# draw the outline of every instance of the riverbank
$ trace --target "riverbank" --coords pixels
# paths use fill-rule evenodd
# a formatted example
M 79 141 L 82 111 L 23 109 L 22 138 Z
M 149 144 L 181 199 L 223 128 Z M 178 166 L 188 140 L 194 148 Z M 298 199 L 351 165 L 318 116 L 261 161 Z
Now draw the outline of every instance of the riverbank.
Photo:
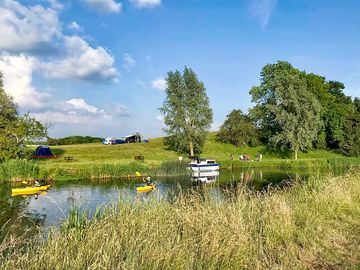
M 225 201 L 219 201 L 194 193 L 178 198 L 175 202 L 157 201 L 136 204 L 124 203 L 109 208 L 91 222 L 84 216 L 73 214 L 60 230 L 52 230 L 44 242 L 15 239 L 9 239 L 0 245 L 0 266 L 4 269 L 169 269 L 332 269 L 356 269 L 360 264 L 360 256 L 358 249 L 360 242 L 360 171 L 358 170 L 341 177 L 313 177 L 305 184 L 297 184 L 281 190 L 272 190 L 265 194 L 254 193 L 239 187 L 236 197 Z
M 0 164 L 0 182 L 9 181 L 19 181 L 37 179 L 44 179 L 60 181 L 65 180 L 123 178 L 134 177 L 136 171 L 146 175 L 170 175 L 186 173 L 184 163 L 187 163 L 186 157 L 168 149 L 164 146 L 162 138 L 151 139 L 149 143 L 114 145 L 90 144 L 59 146 L 53 146 L 52 149 L 57 158 L 41 160 L 34 160 L 29 162 L 21 161 L 12 161 Z M 239 147 L 229 144 L 220 143 L 216 141 L 215 134 L 211 133 L 205 144 L 202 156 L 215 159 L 220 163 L 222 169 L 229 169 L 241 167 L 268 167 L 301 168 L 355 166 L 360 166 L 360 158 L 346 157 L 337 152 L 325 150 L 310 151 L 306 153 L 299 153 L 299 160 L 291 160 L 291 154 L 280 152 L 272 151 L 263 146 L 255 147 Z M 246 154 L 250 156 L 250 161 L 243 162 L 237 159 L 240 154 Z M 262 153 L 263 159 L 259 162 L 255 161 L 256 153 Z M 135 156 L 143 155 L 144 161 L 135 161 Z M 181 155 L 183 159 L 183 163 L 176 162 Z M 233 160 L 229 160 L 232 155 Z

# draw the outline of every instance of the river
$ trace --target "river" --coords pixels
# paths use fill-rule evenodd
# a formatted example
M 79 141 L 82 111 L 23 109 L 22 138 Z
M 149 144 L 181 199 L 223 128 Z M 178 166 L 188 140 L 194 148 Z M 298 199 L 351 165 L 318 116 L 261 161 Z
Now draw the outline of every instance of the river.
M 252 169 L 244 168 L 235 170 L 221 170 L 219 176 L 204 178 L 199 181 L 195 181 L 190 177 L 160 177 L 152 180 L 157 184 L 157 189 L 149 193 L 138 193 L 135 188 L 144 184 L 141 179 L 135 180 L 92 181 L 54 182 L 46 194 L 27 196 L 11 196 L 12 184 L 0 184 L 0 240 L 5 233 L 22 234 L 34 228 L 44 231 L 53 226 L 59 226 L 68 216 L 71 207 L 79 207 L 93 214 L 97 208 L 114 203 L 120 203 L 125 200 L 131 202 L 153 200 L 172 200 L 184 192 L 191 190 L 205 191 L 216 199 L 222 200 L 234 194 L 230 191 L 234 191 L 241 185 L 245 185 L 251 189 L 264 192 L 270 187 L 280 187 L 289 183 L 295 179 L 305 182 L 312 172 L 307 170 L 271 168 L 256 168 Z M 335 174 L 340 174 L 345 169 L 340 169 Z

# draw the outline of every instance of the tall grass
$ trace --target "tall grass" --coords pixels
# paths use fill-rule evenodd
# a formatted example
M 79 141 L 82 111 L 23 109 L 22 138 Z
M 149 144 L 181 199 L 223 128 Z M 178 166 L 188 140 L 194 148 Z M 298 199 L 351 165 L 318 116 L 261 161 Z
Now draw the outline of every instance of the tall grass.
M 90 222 L 83 223 L 78 215 L 72 222 L 74 229 L 51 232 L 45 242 L 15 249 L 7 253 L 1 247 L 0 267 L 11 269 L 357 269 L 360 265 L 359 245 L 360 241 L 360 170 L 342 177 L 313 177 L 304 185 L 298 184 L 283 190 L 271 190 L 267 193 L 253 193 L 244 188 L 239 188 L 236 199 L 219 201 L 193 193 L 180 197 L 173 203 L 155 200 L 148 203 L 123 203 Z
M 171 160 L 169 161 L 165 161 L 157 168 L 153 170 L 153 173 L 158 176 L 181 176 L 188 175 L 191 173 L 188 169 L 188 161 Z
M 30 180 L 35 179 L 40 177 L 40 168 L 37 163 L 24 160 L 12 160 L 1 163 L 0 164 L 0 183 L 3 182 L 7 182 L 17 180 Z

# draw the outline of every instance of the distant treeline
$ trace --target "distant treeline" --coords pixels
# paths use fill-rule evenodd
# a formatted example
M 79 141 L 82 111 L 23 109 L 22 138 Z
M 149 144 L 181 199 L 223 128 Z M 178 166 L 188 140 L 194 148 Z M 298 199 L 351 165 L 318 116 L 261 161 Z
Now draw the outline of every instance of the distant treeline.
M 48 138 L 48 144 L 51 145 L 67 145 L 76 144 L 95 143 L 99 143 L 103 141 L 104 139 L 99 137 L 83 136 L 67 136 L 69 137 L 59 138 Z

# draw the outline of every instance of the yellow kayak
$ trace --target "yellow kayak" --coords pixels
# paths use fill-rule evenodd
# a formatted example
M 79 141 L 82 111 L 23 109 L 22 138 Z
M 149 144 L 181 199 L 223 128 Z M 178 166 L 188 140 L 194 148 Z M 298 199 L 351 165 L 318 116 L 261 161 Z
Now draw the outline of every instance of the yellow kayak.
M 136 188 L 137 192 L 147 192 L 151 191 L 156 190 L 156 186 L 155 185 L 152 185 L 148 186 L 144 186 L 138 187 Z
M 50 185 L 46 185 L 46 186 L 33 187 L 17 188 L 13 188 L 12 191 L 12 196 L 21 195 L 28 195 L 35 194 L 40 192 L 45 191 L 50 188 Z

